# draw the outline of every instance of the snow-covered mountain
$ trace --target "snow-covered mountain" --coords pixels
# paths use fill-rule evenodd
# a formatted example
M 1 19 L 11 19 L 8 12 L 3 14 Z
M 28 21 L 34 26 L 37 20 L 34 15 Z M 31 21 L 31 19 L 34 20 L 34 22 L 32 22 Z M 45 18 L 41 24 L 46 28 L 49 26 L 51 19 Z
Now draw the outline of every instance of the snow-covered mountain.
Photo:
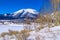
M 13 17 L 18 18 L 27 18 L 25 17 L 30 18 L 36 18 L 38 16 L 38 12 L 36 10 L 32 9 L 23 9 L 19 10 L 15 12 L 14 11 Z
M 36 10 L 32 9 L 23 9 L 19 10 L 15 12 L 7 14 L 0 14 L 0 20 L 6 20 L 6 19 L 8 20 L 12 19 L 10 20 L 17 19 L 25 19 L 23 18 L 27 19 L 26 18 L 32 19 L 30 18 L 34 19 L 37 18 L 37 17 L 39 14 Z

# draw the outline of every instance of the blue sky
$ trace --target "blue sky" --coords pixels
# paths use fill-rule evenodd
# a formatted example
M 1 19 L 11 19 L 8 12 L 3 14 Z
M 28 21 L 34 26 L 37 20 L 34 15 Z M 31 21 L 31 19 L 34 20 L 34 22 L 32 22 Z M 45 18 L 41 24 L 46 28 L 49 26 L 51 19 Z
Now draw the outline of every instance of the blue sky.
M 50 5 L 49 0 L 0 0 L 0 14 L 7 13 L 11 13 L 24 8 L 28 8 L 37 9 L 35 10 L 40 11 L 42 8 L 43 10 L 44 4 L 47 8 L 47 6 L 50 7 Z

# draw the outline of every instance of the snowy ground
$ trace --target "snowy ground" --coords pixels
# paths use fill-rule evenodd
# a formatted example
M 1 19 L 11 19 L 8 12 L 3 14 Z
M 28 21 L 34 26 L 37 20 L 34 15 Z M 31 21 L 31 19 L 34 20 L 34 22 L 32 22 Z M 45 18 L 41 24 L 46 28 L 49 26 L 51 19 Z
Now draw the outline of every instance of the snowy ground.
M 60 26 L 56 26 L 51 28 L 46 27 L 37 32 L 35 31 L 30 32 L 30 36 L 26 39 L 31 40 L 60 40 Z
M 33 23 L 29 25 L 30 24 L 24 24 L 22 23 L 18 24 L 10 23 L 12 24 L 8 23 L 4 23 L 6 24 L 0 24 L 0 34 L 3 32 L 8 32 L 9 29 L 12 30 L 20 31 L 27 27 L 27 29 L 33 29 L 33 31 L 35 27 L 38 26 L 37 24 Z
M 0 34 L 3 32 L 8 32 L 9 28 L 10 30 L 14 30 L 18 31 L 23 30 L 23 25 L 13 24 L 6 25 L 2 24 L 0 24 Z
M 26 39 L 29 40 L 60 40 L 60 25 L 58 26 L 52 27 L 50 28 L 46 27 L 38 31 L 35 30 L 30 32 L 30 36 Z M 9 25 L 4 24 L 0 24 L 0 34 L 3 32 L 8 32 L 9 29 L 12 30 L 20 31 L 24 29 L 25 24 L 7 24 Z M 17 39 L 12 39 L 15 40 Z M 32 23 L 32 25 L 33 25 L 33 24 Z M 27 26 L 27 25 L 26 24 L 26 26 Z M 37 25 L 36 24 L 36 26 L 37 26 Z M 32 28 L 32 27 L 31 26 L 31 28 Z M 1 40 L 1 37 L 0 39 Z

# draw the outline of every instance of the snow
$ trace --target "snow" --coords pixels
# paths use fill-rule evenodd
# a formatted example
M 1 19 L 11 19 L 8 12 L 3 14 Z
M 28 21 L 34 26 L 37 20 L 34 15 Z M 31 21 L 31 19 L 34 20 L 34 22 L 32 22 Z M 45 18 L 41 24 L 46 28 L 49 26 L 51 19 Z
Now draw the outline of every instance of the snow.
M 15 14 L 13 16 L 17 15 L 18 12 L 19 14 L 24 10 L 26 9 L 22 9 L 20 10 L 19 10 L 13 13 Z
M 40 40 L 60 40 L 60 25 L 58 26 L 57 26 L 50 28 L 46 27 L 37 32 L 35 31 L 30 32 L 30 35 L 27 39 L 27 40 L 32 39 L 36 40 L 37 36 L 39 36 Z M 49 29 L 50 29 L 50 30 L 49 31 Z
M 30 12 L 31 13 L 36 14 L 37 11 L 33 9 L 26 9 L 26 12 Z
M 3 40 L 3 37 L 0 37 L 0 40 Z
M 7 16 L 7 14 L 4 14 L 4 16 Z
M 60 29 L 60 25 L 58 26 L 56 26 L 49 29 L 52 31 L 59 31 Z
M 38 31 L 34 30 L 28 33 L 30 33 L 30 35 L 28 38 L 27 36 L 27 40 L 35 40 L 39 38 L 41 39 L 39 40 L 60 40 L 60 25 L 58 26 L 52 27 L 50 28 L 46 26 L 46 27 Z M 24 26 L 27 26 L 28 28 L 27 24 L 22 25 L 24 24 L 12 24 L 14 23 L 10 24 L 6 25 L 8 24 L 0 24 L 0 34 L 4 32 L 8 32 L 9 29 L 12 30 L 20 31 L 24 29 Z M 7 40 L 8 37 L 7 36 L 9 35 L 5 36 L 6 40 Z M 12 40 L 16 40 L 16 38 L 12 38 L 14 39 L 10 39 Z M 2 36 L 0 39 L 1 40 L 3 40 Z M 31 26 L 33 25 L 34 24 L 33 22 Z M 32 28 L 33 27 L 31 27 L 31 28 Z
M 23 9 L 19 10 L 15 12 L 14 12 L 13 16 L 18 16 L 19 13 L 20 17 L 25 17 L 25 15 L 31 16 L 34 17 L 33 15 L 38 15 L 38 12 L 36 10 L 32 9 Z
M 20 31 L 23 30 L 23 25 L 13 24 L 6 25 L 2 24 L 0 26 L 0 34 L 3 32 L 8 32 L 9 29 L 12 30 Z
M 26 12 L 27 12 L 35 14 L 35 12 L 38 12 L 36 10 L 32 9 L 22 9 L 17 11 L 13 13 L 16 13 L 13 15 L 17 15 L 15 14 L 20 13 L 24 10 L 26 14 Z
M 25 24 L 23 23 L 17 24 L 6 22 L 4 24 L 0 24 L 0 34 L 3 32 L 8 32 L 9 29 L 12 30 L 20 31 L 26 28 L 25 27 L 27 27 L 27 29 L 31 30 L 35 30 L 36 27 L 38 27 L 38 24 L 34 23 L 32 23 L 29 25 L 30 24 Z

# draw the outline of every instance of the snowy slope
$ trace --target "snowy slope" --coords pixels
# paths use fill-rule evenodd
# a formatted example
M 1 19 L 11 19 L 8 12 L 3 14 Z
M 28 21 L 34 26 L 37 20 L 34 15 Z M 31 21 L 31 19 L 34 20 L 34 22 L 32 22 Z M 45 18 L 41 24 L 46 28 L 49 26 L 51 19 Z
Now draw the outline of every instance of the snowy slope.
M 15 12 L 14 11 L 13 17 L 33 17 L 31 18 L 37 17 L 38 13 L 36 10 L 32 9 L 22 9 L 20 10 L 19 10 Z
M 60 26 L 56 26 L 51 28 L 46 27 L 37 32 L 35 31 L 30 32 L 30 36 L 26 39 L 29 40 L 37 40 L 35 39 L 40 40 L 60 40 Z M 50 28 L 50 32 L 49 30 Z

